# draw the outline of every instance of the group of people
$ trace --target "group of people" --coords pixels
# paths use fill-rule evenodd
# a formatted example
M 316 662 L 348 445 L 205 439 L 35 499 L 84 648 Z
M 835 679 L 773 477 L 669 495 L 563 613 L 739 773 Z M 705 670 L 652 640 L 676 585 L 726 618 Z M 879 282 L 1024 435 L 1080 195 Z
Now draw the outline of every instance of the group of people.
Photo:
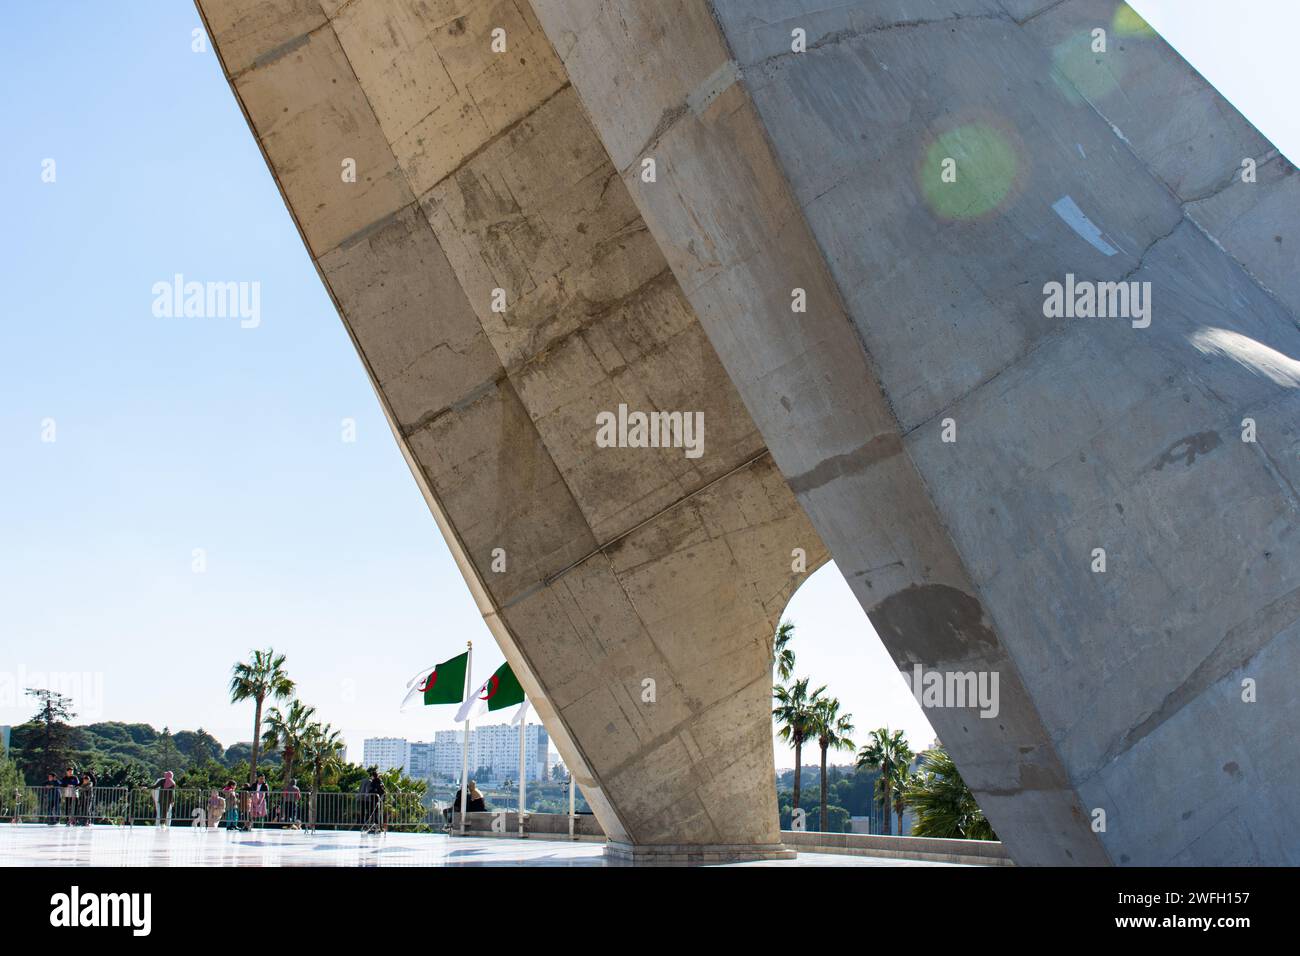
M 207 802 L 206 823 L 209 830 L 223 826 L 231 830 L 251 830 L 254 825 L 270 820 L 282 822 L 294 829 L 299 828 L 298 809 L 301 792 L 295 780 L 283 793 L 283 800 L 277 805 L 271 807 L 271 790 L 264 774 L 259 773 L 254 782 L 237 789 L 233 780 L 227 779 L 222 788 L 212 790 Z
M 384 814 L 384 797 L 386 793 L 386 787 L 376 768 L 371 768 L 368 778 L 361 784 L 360 792 L 359 822 L 364 833 L 379 833 L 388 829 Z M 475 781 L 471 779 L 467 785 L 465 795 L 467 813 L 483 812 L 487 810 L 485 797 L 478 788 Z M 449 828 L 454 814 L 459 812 L 463 793 L 458 789 L 450 804 L 442 812 Z
M 258 823 L 269 821 L 294 829 L 302 827 L 299 811 L 302 794 L 296 780 L 279 794 L 279 801 L 272 800 L 272 792 L 264 774 L 259 773 L 254 782 L 237 789 L 234 780 L 227 780 L 222 788 L 212 790 L 205 807 L 200 806 L 206 827 L 249 830 Z M 38 792 L 38 815 L 49 825 L 87 826 L 94 821 L 96 778 L 94 772 L 88 769 L 78 772 L 69 766 L 61 778 L 54 772 L 47 772 L 45 784 Z M 166 771 L 150 787 L 154 797 L 155 822 L 163 828 L 171 825 L 180 788 L 172 771 Z M 15 823 L 18 815 L 17 796 L 15 802 Z
M 251 830 L 253 826 L 267 822 L 279 823 L 290 829 L 301 829 L 299 807 L 302 794 L 296 781 L 291 781 L 288 787 L 280 793 L 280 800 L 274 802 L 271 789 L 264 774 L 259 773 L 253 783 L 237 789 L 233 780 L 227 780 L 221 789 L 211 791 L 208 801 L 206 820 L 208 828 L 214 829 L 224 824 L 226 829 Z
M 93 817 L 95 778 L 89 769 L 79 774 L 71 767 L 67 767 L 61 780 L 54 772 L 47 772 L 45 789 L 41 796 L 43 804 L 38 810 L 50 826 L 61 822 L 70 826 L 88 826 Z
M 487 811 L 485 798 L 477 787 L 475 780 L 468 780 L 465 796 L 465 813 L 482 812 Z M 442 811 L 449 827 L 450 826 L 453 814 L 460 812 L 462 797 L 462 792 L 458 788 L 449 806 Z
M 190 808 L 194 825 L 247 831 L 260 824 L 271 823 L 294 829 L 301 829 L 300 808 L 302 793 L 296 781 L 274 795 L 264 773 L 258 773 L 254 782 L 237 788 L 234 779 L 228 779 L 221 788 L 211 790 L 205 805 L 200 792 L 196 807 Z M 61 778 L 53 772 L 47 773 L 45 786 L 39 791 L 39 815 L 50 825 L 86 826 L 94 821 L 96 777 L 89 768 L 79 773 L 69 766 Z M 359 820 L 363 832 L 378 833 L 386 830 L 385 805 L 386 787 L 376 768 L 372 768 L 360 787 Z M 168 828 L 177 809 L 181 789 L 172 771 L 165 771 L 149 788 L 153 793 L 155 824 Z M 467 812 L 486 812 L 486 800 L 474 781 L 469 779 L 465 794 Z M 460 811 L 462 792 L 458 789 L 449 806 L 442 811 L 449 827 L 453 814 Z M 15 804 L 15 823 L 19 813 Z

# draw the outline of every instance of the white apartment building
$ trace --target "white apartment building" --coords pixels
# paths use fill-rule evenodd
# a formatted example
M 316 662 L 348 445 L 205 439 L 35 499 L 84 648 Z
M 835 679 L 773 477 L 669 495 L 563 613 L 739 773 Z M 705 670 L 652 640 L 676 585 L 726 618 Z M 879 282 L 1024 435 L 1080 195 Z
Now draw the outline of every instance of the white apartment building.
M 490 780 L 495 783 L 508 779 L 517 781 L 519 773 L 519 727 L 507 724 L 482 726 L 471 731 L 477 759 L 470 762 L 471 770 L 486 767 L 491 771 Z M 525 752 L 525 776 L 528 781 L 544 780 L 548 770 L 549 738 L 541 724 L 528 724 L 524 730 Z
M 517 781 L 519 760 L 519 727 L 500 724 L 471 728 L 470 736 L 468 770 L 479 783 L 499 783 L 507 779 Z M 432 779 L 440 781 L 459 781 L 461 770 L 461 754 L 464 737 L 463 730 L 436 732 L 433 746 Z M 528 724 L 525 729 L 525 771 L 528 781 L 544 780 L 549 770 L 549 737 L 541 724 Z
M 375 765 L 381 774 L 394 767 L 408 768 L 409 773 L 410 759 L 408 740 L 401 738 L 366 738 L 363 743 L 363 766 L 368 767 Z

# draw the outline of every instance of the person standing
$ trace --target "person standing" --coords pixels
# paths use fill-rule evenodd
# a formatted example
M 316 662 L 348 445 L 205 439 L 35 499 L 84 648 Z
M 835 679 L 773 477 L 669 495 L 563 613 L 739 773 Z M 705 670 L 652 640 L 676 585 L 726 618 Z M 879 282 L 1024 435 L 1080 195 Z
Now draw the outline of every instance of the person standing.
M 377 769 L 371 768 L 368 786 L 369 815 L 366 828 L 369 832 L 379 833 L 383 827 L 383 806 L 386 789 Z
M 225 810 L 225 823 L 228 830 L 238 829 L 239 814 L 235 784 L 233 780 L 227 780 L 221 791 L 221 796 L 224 802 Z
M 92 817 L 94 783 L 91 776 L 88 772 L 82 772 L 77 792 L 78 816 L 77 825 L 87 826 L 91 823 Z
M 59 801 L 59 781 L 57 775 L 53 772 L 46 772 L 46 782 L 39 797 L 39 804 L 38 813 L 46 817 L 47 825 L 56 825 L 58 821 Z
M 270 789 L 264 774 L 259 773 L 251 790 L 248 815 L 250 828 L 257 821 L 264 820 L 268 812 L 268 801 Z
M 172 771 L 166 771 L 153 785 L 157 810 L 156 821 L 160 826 L 169 827 L 177 785 Z
M 68 826 L 74 825 L 75 819 L 77 789 L 81 781 L 72 767 L 67 767 L 64 776 L 59 783 L 59 789 L 61 805 L 60 815 Z

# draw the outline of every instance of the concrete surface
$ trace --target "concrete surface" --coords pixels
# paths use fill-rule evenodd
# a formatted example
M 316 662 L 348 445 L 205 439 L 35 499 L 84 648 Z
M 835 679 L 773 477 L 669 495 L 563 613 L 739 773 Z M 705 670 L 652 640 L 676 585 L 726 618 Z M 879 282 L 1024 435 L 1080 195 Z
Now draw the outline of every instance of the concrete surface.
M 404 453 L 497 640 L 610 838 L 640 843 L 774 844 L 778 842 L 769 719 L 771 637 L 783 607 L 803 575 L 792 570 L 792 549 L 805 551 L 808 572 L 826 561 L 826 551 L 787 487 L 589 122 L 526 2 L 427 3 L 204 0 L 199 4 L 231 84 L 377 390 Z M 682 448 L 595 447 L 595 417 L 619 407 L 704 414 L 704 454 L 689 458 Z M 490 29 L 506 29 L 506 55 L 490 50 Z M 346 160 L 355 160 L 356 182 L 342 176 Z M 495 289 L 503 290 L 505 311 L 493 311 Z
M 1300 823 L 1288 805 L 1300 782 L 1300 759 L 1288 742 L 1300 708 L 1290 677 L 1300 663 L 1300 345 L 1294 169 L 1160 39 L 1117 0 L 441 0 L 198 0 L 228 76 L 390 418 L 395 434 L 488 622 L 612 841 L 640 852 L 778 845 L 768 717 L 771 631 L 795 585 L 792 551 L 804 548 L 809 572 L 832 554 L 900 668 L 999 675 L 998 716 L 947 706 L 927 713 L 1015 862 L 1026 864 L 1300 863 Z M 594 418 L 621 405 L 705 413 L 705 454 L 689 459 L 680 448 L 596 448 Z M 1151 320 L 1045 318 L 1044 286 L 1065 280 L 1151 282 Z M 1257 182 L 1239 180 L 1244 158 L 1258 163 Z M 507 52 L 491 51 L 493 29 L 506 30 Z M 1107 30 L 1106 52 L 1091 50 L 1092 30 Z M 792 29 L 805 31 L 807 51 L 791 52 Z M 339 164 L 351 158 L 358 181 L 342 182 Z
M 813 831 L 796 831 L 782 830 L 782 843 L 800 854 L 820 853 L 871 856 L 887 859 L 908 859 L 967 865 L 987 865 L 1006 866 L 1013 865 L 1004 845 L 997 841 L 946 839 L 851 833 L 824 833 Z
M 988 721 L 967 710 L 933 709 L 927 713 L 1014 859 L 1022 863 L 1293 863 L 1300 859 L 1300 825 L 1279 801 L 1300 782 L 1296 755 L 1278 753 L 1300 711 L 1286 675 L 1297 664 L 1300 608 L 1297 473 L 1299 353 L 1293 273 L 1278 259 L 1291 231 L 1266 239 L 1254 230 L 1296 220 L 1294 171 L 1162 41 L 1118 2 L 1001 5 L 991 0 L 603 3 L 598 13 L 573 0 L 536 0 L 540 20 L 776 460 L 900 667 L 1001 672 L 1002 713 Z M 1144 329 L 1123 320 L 1045 319 L 1043 286 L 1070 273 L 1086 279 L 1151 281 L 1155 319 Z M 965 185 L 940 182 L 937 164 L 950 152 L 966 163 Z M 1233 181 L 1244 157 L 1259 155 L 1259 183 Z M 1078 45 L 1096 26 L 1109 31 L 1107 54 Z M 664 173 L 651 185 L 635 174 L 650 154 Z M 808 314 L 790 315 L 790 289 L 807 289 Z M 789 52 L 793 26 L 807 30 L 807 52 Z M 1255 419 L 1258 442 L 1240 441 L 1243 418 Z M 1107 550 L 1106 572 L 1092 572 L 1095 547 Z M 1244 678 L 1257 682 L 1256 703 L 1242 701 Z
M 465 835 L 487 835 L 509 839 L 518 838 L 519 824 L 517 811 L 504 811 L 504 829 L 498 833 L 491 831 L 498 814 L 491 812 L 474 812 L 465 814 Z M 569 818 L 567 814 L 530 812 L 525 816 L 525 838 L 569 838 Z M 574 839 L 605 841 L 604 832 L 593 814 L 575 814 L 573 821 Z M 453 812 L 450 836 L 459 836 L 460 814 Z
M 603 844 L 582 841 L 472 837 L 454 839 L 441 834 L 391 833 L 373 835 L 350 831 L 324 831 L 314 832 L 268 830 L 252 834 L 197 828 L 50 827 L 43 825 L 0 825 L 0 867 L 92 866 L 97 867 L 418 867 L 440 866 L 609 867 L 626 865 L 625 861 L 612 858 Z M 797 857 L 739 863 L 747 866 L 880 867 L 953 865 L 933 860 L 872 858 L 845 853 L 803 853 Z

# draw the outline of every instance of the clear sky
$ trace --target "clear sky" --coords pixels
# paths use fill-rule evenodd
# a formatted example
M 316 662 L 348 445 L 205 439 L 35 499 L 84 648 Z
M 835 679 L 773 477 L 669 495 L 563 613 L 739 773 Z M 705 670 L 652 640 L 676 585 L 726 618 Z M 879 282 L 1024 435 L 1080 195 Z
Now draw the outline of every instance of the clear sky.
M 392 439 L 355 352 L 331 306 L 211 51 L 190 51 L 197 16 L 191 4 L 151 0 L 114 5 L 69 1 L 10 6 L 0 38 L 0 218 L 0 281 L 0 648 L 0 724 L 21 722 L 33 708 L 12 690 L 50 673 L 73 692 L 81 720 L 107 719 L 206 729 L 226 744 L 251 737 L 251 707 L 227 703 L 229 666 L 256 644 L 284 650 L 302 698 L 345 733 L 355 760 L 366 735 L 425 739 L 451 725 L 449 708 L 396 712 L 410 674 L 475 641 L 477 675 L 484 676 L 502 660 Z M 1295 38 L 1300 35 L 1300 5 L 1289 0 L 1142 0 L 1134 5 L 1292 157 L 1300 155 Z M 826 681 L 863 728 L 890 723 L 924 746 L 932 734 L 846 586 L 832 566 L 816 575 L 797 593 L 788 612 L 799 624 L 799 671 Z M 198 281 L 260 281 L 261 322 L 243 329 L 235 319 L 156 318 L 151 286 L 178 273 Z M 343 442 L 343 419 L 356 422 L 356 442 Z M 192 572 L 195 548 L 206 552 L 206 572 Z M 41 181 L 46 159 L 54 159 L 55 182 Z M 792 763 L 778 747 L 777 766 Z

